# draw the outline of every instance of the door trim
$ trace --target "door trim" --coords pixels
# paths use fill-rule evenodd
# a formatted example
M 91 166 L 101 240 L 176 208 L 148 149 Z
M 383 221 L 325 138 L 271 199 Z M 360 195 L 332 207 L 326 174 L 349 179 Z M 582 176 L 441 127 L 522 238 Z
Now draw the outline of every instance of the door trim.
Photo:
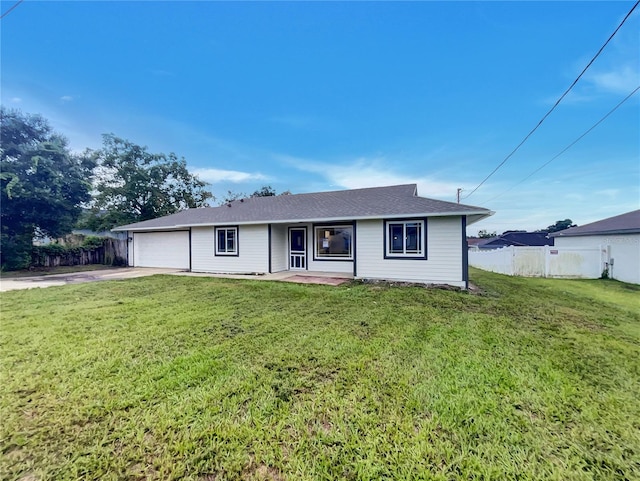
M 303 270 L 308 270 L 308 245 L 307 228 L 305 225 L 300 227 L 288 227 L 288 234 L 287 251 L 288 255 L 288 270 L 298 271 Z M 291 246 L 291 236 L 293 231 L 302 231 L 304 236 L 304 251 L 292 251 Z M 294 265 L 298 263 L 298 266 Z

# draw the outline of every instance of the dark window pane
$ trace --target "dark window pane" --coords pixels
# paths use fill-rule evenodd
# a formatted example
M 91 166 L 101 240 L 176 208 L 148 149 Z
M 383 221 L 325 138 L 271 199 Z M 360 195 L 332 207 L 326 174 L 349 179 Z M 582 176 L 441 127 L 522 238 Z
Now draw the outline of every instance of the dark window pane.
M 300 252 L 305 250 L 304 241 L 305 236 L 305 232 L 301 230 L 292 230 L 290 234 L 290 244 L 291 242 L 290 248 L 292 251 L 296 251 Z
M 418 251 L 419 241 L 419 224 L 406 224 L 406 251 L 414 253 Z
M 404 243 L 403 228 L 403 224 L 389 224 L 389 234 L 390 248 L 390 252 L 395 253 L 404 253 Z
M 316 255 L 319 257 L 351 257 L 351 248 L 352 226 L 348 227 L 318 227 L 315 229 Z
M 223 229 L 219 229 L 217 238 L 218 240 L 217 244 L 217 248 L 218 252 L 226 252 L 225 243 L 225 230 Z
M 227 252 L 235 252 L 235 235 L 236 233 L 234 229 L 230 229 L 226 231 L 227 242 L 226 247 L 227 245 Z

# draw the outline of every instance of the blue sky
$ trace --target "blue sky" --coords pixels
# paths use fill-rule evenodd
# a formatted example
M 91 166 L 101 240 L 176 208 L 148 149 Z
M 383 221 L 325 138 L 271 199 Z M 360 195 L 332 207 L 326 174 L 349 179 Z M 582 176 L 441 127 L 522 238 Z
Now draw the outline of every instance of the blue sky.
M 56 129 L 68 137 L 74 150 L 100 147 L 102 133 L 113 133 L 157 152 L 173 152 L 186 158 L 190 170 L 210 183 L 212 192 L 220 198 L 228 190 L 250 193 L 265 184 L 295 193 L 416 182 L 422 196 L 454 201 L 458 187 L 466 197 L 529 132 L 586 65 L 632 7 L 635 2 L 331 2 L 323 3 L 231 2 L 40 2 L 25 0 L 1 21 L 1 104 L 47 117 Z M 561 151 L 640 84 L 640 6 L 581 80 L 535 134 L 494 176 L 463 202 L 493 209 L 496 215 L 469 228 L 470 235 L 479 230 L 538 229 L 568 217 L 581 224 L 640 208 L 640 91 L 575 146 L 525 182 L 516 183 Z M 16 2 L 1 1 L 2 13 Z

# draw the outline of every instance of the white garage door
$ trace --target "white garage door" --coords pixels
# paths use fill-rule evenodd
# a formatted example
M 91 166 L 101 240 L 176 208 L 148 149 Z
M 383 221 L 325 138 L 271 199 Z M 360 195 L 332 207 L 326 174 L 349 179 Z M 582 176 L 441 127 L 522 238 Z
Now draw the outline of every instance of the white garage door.
M 189 269 L 189 231 L 177 231 L 173 232 L 133 233 L 133 254 L 135 267 L 151 267 L 172 268 Z

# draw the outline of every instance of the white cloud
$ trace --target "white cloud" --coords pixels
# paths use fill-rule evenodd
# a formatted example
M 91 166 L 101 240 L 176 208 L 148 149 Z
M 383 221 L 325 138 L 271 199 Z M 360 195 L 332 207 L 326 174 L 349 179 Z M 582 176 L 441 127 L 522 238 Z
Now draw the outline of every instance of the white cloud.
M 611 199 L 615 199 L 620 192 L 620 189 L 611 188 L 609 189 L 605 189 L 597 191 L 594 193 L 600 196 L 604 196 L 608 197 Z
M 418 194 L 427 197 L 435 197 L 451 201 L 455 200 L 457 187 L 470 190 L 471 185 L 440 180 L 424 175 L 409 175 L 398 172 L 382 158 L 375 158 L 371 159 L 361 158 L 345 163 L 327 163 L 313 161 L 286 156 L 277 156 L 279 160 L 303 171 L 315 173 L 322 176 L 334 186 L 351 189 L 414 183 L 418 185 Z
M 18 104 L 22 102 L 22 98 L 18 97 L 14 97 L 9 100 L 13 103 L 14 103 Z
M 584 201 L 585 199 L 584 195 L 576 193 L 569 193 L 564 196 L 565 199 L 579 201 Z
M 192 170 L 192 173 L 196 174 L 200 179 L 211 184 L 225 182 L 241 183 L 268 179 L 268 177 L 259 173 L 252 173 L 237 171 L 208 168 L 197 168 Z
M 73 97 L 69 95 L 65 95 L 61 97 L 60 96 L 60 100 L 64 102 L 69 102 L 73 100 Z
M 608 92 L 619 94 L 628 94 L 640 85 L 640 72 L 630 64 L 625 64 L 609 71 L 603 72 L 596 72 L 589 76 L 589 80 L 599 89 Z

